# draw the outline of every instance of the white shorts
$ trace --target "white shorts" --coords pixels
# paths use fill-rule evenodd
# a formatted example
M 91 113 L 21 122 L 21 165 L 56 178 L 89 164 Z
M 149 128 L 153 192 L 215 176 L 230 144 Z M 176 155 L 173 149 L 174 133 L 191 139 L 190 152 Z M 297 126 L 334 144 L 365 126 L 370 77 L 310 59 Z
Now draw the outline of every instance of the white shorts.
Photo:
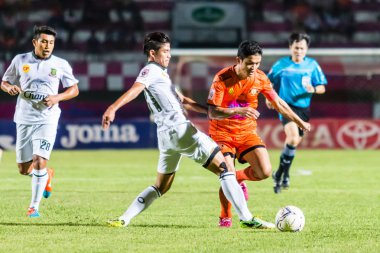
M 52 149 L 55 141 L 57 130 L 57 124 L 30 124 L 32 125 L 24 124 L 16 124 L 17 131 L 16 146 L 16 163 L 22 163 L 30 161 L 33 159 L 33 155 L 37 155 L 49 160 Z
M 179 163 L 182 155 L 186 156 L 198 163 L 204 165 L 218 146 L 212 139 L 205 134 L 194 127 L 190 122 L 186 122 L 171 128 L 164 131 L 158 132 L 158 145 L 160 153 L 157 172 L 164 174 L 169 174 L 178 170 Z

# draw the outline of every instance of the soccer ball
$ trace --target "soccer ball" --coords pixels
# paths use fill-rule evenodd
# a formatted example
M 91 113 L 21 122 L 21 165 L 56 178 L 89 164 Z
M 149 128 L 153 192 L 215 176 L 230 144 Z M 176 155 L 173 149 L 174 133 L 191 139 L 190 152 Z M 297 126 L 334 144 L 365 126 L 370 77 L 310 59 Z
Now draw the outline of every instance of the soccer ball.
M 280 209 L 277 214 L 275 220 L 275 224 L 278 229 L 283 232 L 288 231 L 293 232 L 297 232 L 301 231 L 304 227 L 305 223 L 305 218 L 303 213 L 298 207 L 294 206 L 285 206 Z

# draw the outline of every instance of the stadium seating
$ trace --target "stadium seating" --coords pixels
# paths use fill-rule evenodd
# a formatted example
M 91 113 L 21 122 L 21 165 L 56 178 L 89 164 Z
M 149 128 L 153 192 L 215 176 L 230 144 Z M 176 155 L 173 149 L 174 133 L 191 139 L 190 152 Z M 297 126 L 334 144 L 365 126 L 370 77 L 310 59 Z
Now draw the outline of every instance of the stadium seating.
M 62 43 L 57 46 L 57 52 L 63 53 L 73 66 L 74 73 L 80 82 L 81 97 L 87 93 L 92 94 L 100 103 L 90 99 L 73 103 L 62 103 L 65 110 L 63 117 L 70 117 L 75 114 L 85 117 L 98 117 L 103 111 L 107 103 L 132 85 L 138 71 L 144 64 L 144 55 L 135 53 L 141 50 L 141 36 L 130 46 L 109 44 L 105 43 L 114 24 L 101 23 L 96 24 L 79 22 L 75 26 L 72 36 L 72 43 L 67 43 L 70 36 L 69 31 L 63 28 L 59 28 L 59 38 Z M 316 96 L 313 114 L 323 117 L 346 117 L 355 115 L 364 116 L 372 116 L 374 95 L 380 88 L 380 74 L 375 71 L 368 71 L 373 74 L 364 75 L 362 70 L 360 74 L 341 61 L 323 61 L 319 62 L 326 72 L 329 83 L 328 91 L 323 97 Z M 272 47 L 287 48 L 286 40 L 293 27 L 286 19 L 281 1 L 263 1 L 263 20 L 248 22 L 247 26 L 250 38 L 259 41 L 265 48 Z M 318 47 L 378 47 L 380 39 L 380 2 L 362 3 L 355 1 L 353 5 L 356 27 L 356 31 L 352 41 L 331 40 L 327 37 L 319 41 Z M 180 86 L 185 93 L 194 97 L 201 102 L 206 100 L 207 92 L 213 76 L 223 65 L 213 65 L 209 66 L 204 62 L 193 62 L 184 65 L 181 72 Z M 171 28 L 171 12 L 176 2 L 175 0 L 158 1 L 154 0 L 135 0 L 144 22 L 144 32 L 159 30 L 170 34 Z M 18 13 L 17 26 L 21 33 L 30 36 L 30 28 L 36 23 L 44 23 L 56 15 L 54 4 L 46 4 L 42 1 L 33 1 L 35 9 L 31 11 L 26 8 L 21 8 Z M 93 31 L 105 50 L 114 49 L 124 52 L 126 48 L 135 52 L 133 56 L 128 58 L 121 54 L 119 58 L 96 61 L 97 58 L 83 57 L 77 52 L 86 52 L 88 46 L 87 42 L 91 36 Z M 73 19 L 81 20 L 84 14 L 83 4 L 84 0 L 65 1 L 62 12 L 64 16 L 70 10 Z M 141 100 L 133 106 L 122 112 L 125 117 L 145 116 L 149 114 L 145 102 Z M 3 73 L 9 63 L 10 58 L 0 61 L 0 72 Z M 273 111 L 269 111 L 261 107 L 263 117 L 275 115 Z M 361 69 L 374 69 L 375 66 L 361 64 Z M 23 41 L 29 51 L 31 47 L 29 39 Z M 10 118 L 13 114 L 7 113 L 2 113 L 2 117 Z M 113 1 L 104 1 L 105 6 Z M 1 107 L 6 106 L 7 102 L 2 102 Z M 267 66 L 263 65 L 264 70 L 268 71 Z M 8 108 L 14 108 L 12 103 Z M 105 91 L 108 95 L 104 99 Z M 179 80 L 174 78 L 174 83 Z M 111 16 L 116 14 L 111 12 Z
M 91 31 L 95 30 L 95 36 L 101 43 L 105 43 L 106 39 L 110 36 L 110 30 L 115 29 L 114 22 L 116 16 L 114 8 L 108 11 L 111 23 L 101 22 L 98 24 L 85 22 L 83 19 L 84 13 L 84 6 L 86 1 L 82 0 L 76 1 L 66 1 L 67 3 L 56 6 L 57 3 L 53 4 L 41 4 L 43 1 L 34 1 L 39 8 L 32 11 L 28 9 L 19 11 L 17 21 L 17 26 L 21 30 L 20 34 L 29 34 L 28 29 L 36 23 L 45 23 L 48 21 L 58 24 L 66 17 L 66 23 L 69 10 L 71 19 L 76 19 L 73 30 L 73 44 L 67 45 L 63 43 L 63 46 L 68 49 L 77 49 L 82 50 L 86 49 L 86 43 L 91 35 Z M 329 34 L 321 33 L 316 41 L 318 41 L 318 47 L 328 47 L 336 45 L 347 47 L 355 46 L 359 47 L 378 46 L 380 39 L 380 23 L 379 19 L 380 13 L 380 2 L 365 3 L 352 2 L 352 7 L 355 20 L 355 31 L 352 41 L 348 41 L 343 39 L 338 36 L 329 37 Z M 286 43 L 287 34 L 295 28 L 287 20 L 285 11 L 281 1 L 268 1 L 263 3 L 262 12 L 263 20 L 257 21 L 247 21 L 247 27 L 250 38 L 260 41 L 265 47 L 283 47 Z M 144 23 L 143 26 L 145 32 L 159 30 L 170 34 L 171 28 L 171 12 L 176 2 L 172 0 L 154 1 L 156 0 L 135 0 L 136 5 L 140 12 Z M 60 37 L 65 43 L 69 38 L 69 32 L 66 25 L 61 24 L 60 31 Z M 112 1 L 106 1 L 104 6 L 111 5 Z M 55 13 L 58 8 L 64 8 L 57 14 Z M 128 49 L 136 50 L 140 48 L 136 46 L 136 48 L 130 47 Z M 141 36 L 137 36 L 137 40 L 141 40 Z M 113 48 L 121 48 L 117 46 Z

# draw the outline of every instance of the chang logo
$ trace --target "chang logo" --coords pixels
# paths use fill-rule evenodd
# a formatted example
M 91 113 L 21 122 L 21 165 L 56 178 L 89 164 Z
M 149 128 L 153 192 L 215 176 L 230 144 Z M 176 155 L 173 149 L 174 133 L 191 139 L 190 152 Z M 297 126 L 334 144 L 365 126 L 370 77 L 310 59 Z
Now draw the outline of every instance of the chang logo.
M 337 135 L 337 142 L 343 147 L 349 149 L 374 149 L 380 147 L 380 126 L 372 122 L 368 121 L 350 121 L 339 128 Z
M 210 24 L 211 23 L 215 23 L 220 21 L 225 17 L 225 13 L 224 10 L 218 7 L 214 6 L 201 6 L 203 7 L 195 8 L 192 13 L 192 18 L 197 21 L 201 23 L 206 23 Z
M 48 96 L 44 94 L 40 94 L 29 91 L 25 91 L 23 94 L 23 97 L 30 100 L 36 100 L 41 101 L 43 100 Z

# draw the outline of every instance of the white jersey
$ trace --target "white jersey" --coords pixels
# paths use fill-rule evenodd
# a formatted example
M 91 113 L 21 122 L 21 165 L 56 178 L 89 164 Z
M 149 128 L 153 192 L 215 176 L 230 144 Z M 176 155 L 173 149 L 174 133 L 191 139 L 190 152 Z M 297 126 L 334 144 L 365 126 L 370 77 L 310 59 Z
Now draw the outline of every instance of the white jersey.
M 144 84 L 145 86 L 144 94 L 149 108 L 154 116 L 154 120 L 157 125 L 157 130 L 160 131 L 167 129 L 171 127 L 188 121 L 184 114 L 182 103 L 168 74 L 166 69 L 154 62 L 149 62 L 140 72 L 139 76 L 137 77 L 136 82 Z
M 43 103 L 43 99 L 50 95 L 54 95 L 58 94 L 60 80 L 65 89 L 78 83 L 78 81 L 73 75 L 71 67 L 67 61 L 53 55 L 46 59 L 40 59 L 32 52 L 28 53 L 16 55 L 1 80 L 8 82 L 13 85 L 18 85 L 22 91 L 18 96 L 15 114 L 14 115 L 14 121 L 19 124 L 46 124 L 57 123 L 60 116 L 61 111 L 57 103 L 48 109 Z

